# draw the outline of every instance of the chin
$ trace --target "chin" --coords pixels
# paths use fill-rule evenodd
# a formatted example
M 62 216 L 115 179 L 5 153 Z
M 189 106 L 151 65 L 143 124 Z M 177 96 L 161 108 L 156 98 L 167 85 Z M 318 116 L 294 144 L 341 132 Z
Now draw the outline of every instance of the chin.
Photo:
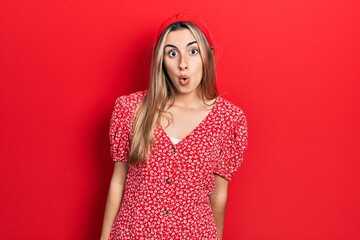
M 192 94 L 197 92 L 196 89 L 179 89 L 178 88 L 177 93 L 182 94 Z

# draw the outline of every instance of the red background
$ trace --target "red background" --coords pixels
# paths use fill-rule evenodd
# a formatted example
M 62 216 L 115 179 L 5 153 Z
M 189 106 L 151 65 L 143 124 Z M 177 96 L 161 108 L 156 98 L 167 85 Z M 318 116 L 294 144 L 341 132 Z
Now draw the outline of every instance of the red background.
M 0 2 L 0 80 L 0 131 L 0 235 L 2 239 L 99 239 L 105 201 L 112 169 L 109 153 L 108 131 L 110 116 L 116 97 L 146 88 L 151 49 L 157 30 L 163 20 L 177 12 L 186 11 L 199 16 L 210 27 L 217 47 L 219 86 L 221 94 L 241 107 L 247 115 L 249 126 L 249 146 L 244 164 L 230 184 L 224 239 L 261 240 L 317 240 L 322 239 L 351 240 L 360 239 L 360 151 L 359 144 L 360 14 L 360 5 L 358 0 L 296 0 L 192 1 L 128 1 L 14 0 Z

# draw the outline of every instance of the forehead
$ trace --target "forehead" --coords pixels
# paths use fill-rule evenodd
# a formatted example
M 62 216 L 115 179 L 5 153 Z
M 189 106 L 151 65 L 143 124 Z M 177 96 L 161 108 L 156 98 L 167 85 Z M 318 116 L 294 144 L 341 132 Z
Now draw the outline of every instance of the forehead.
M 196 41 L 196 40 L 193 34 L 191 33 L 189 29 L 183 28 L 185 29 L 180 29 L 173 31 L 169 32 L 165 40 L 165 44 L 171 44 L 179 47 L 184 46 L 191 42 Z

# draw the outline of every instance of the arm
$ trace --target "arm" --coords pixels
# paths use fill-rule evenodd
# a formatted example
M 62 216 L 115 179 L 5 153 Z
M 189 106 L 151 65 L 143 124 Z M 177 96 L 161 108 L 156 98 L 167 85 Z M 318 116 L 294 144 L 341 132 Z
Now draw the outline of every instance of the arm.
M 228 180 L 216 174 L 214 175 L 215 179 L 215 185 L 216 183 L 215 189 L 210 195 L 210 200 L 213 213 L 215 219 L 216 225 L 218 231 L 219 239 L 222 239 L 223 230 L 225 213 L 227 198 Z
M 128 168 L 128 164 L 124 162 L 114 162 L 114 168 L 112 178 L 111 178 L 109 190 L 106 203 L 103 223 L 101 235 L 101 240 L 108 240 L 111 228 L 112 225 L 120 208 L 125 188 L 126 177 Z

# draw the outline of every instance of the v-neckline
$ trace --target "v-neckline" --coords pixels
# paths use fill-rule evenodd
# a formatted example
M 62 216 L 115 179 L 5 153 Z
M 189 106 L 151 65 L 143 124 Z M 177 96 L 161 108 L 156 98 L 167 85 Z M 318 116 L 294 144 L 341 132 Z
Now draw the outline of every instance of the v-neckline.
M 166 138 L 173 146 L 177 145 L 177 146 L 181 144 L 197 131 L 203 124 L 208 121 L 208 120 L 215 110 L 216 107 L 217 109 L 218 102 L 220 99 L 218 95 L 215 100 L 214 106 L 211 109 L 207 114 L 200 122 L 196 127 L 191 130 L 188 134 L 177 143 L 175 144 L 171 141 L 170 137 L 166 132 L 162 125 L 159 123 L 157 124 L 159 129 L 161 130 L 163 134 Z

